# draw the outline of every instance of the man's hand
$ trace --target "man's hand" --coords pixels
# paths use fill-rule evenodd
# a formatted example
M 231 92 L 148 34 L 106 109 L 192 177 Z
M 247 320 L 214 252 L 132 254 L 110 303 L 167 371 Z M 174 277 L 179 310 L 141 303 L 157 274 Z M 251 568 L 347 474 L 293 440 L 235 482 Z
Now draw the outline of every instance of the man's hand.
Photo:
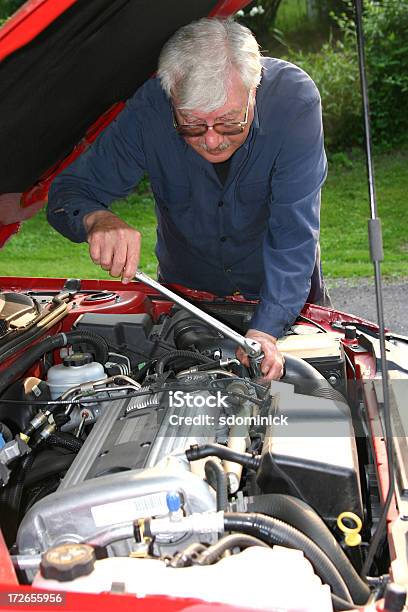
M 141 243 L 141 234 L 111 212 L 107 211 L 96 211 L 84 216 L 84 225 L 87 232 L 87 237 L 91 259 L 96 264 L 100 265 L 102 269 L 108 271 L 112 277 L 121 277 L 122 282 L 126 284 L 134 278 L 139 263 Z
M 284 372 L 283 366 L 284 362 L 284 358 L 278 350 L 276 346 L 277 339 L 275 337 L 268 334 L 254 329 L 249 329 L 245 337 L 255 340 L 260 343 L 264 354 L 264 358 L 261 365 L 261 370 L 265 381 L 276 380 L 282 377 Z M 236 352 L 238 358 L 242 364 L 248 367 L 249 365 L 249 359 L 240 346 Z

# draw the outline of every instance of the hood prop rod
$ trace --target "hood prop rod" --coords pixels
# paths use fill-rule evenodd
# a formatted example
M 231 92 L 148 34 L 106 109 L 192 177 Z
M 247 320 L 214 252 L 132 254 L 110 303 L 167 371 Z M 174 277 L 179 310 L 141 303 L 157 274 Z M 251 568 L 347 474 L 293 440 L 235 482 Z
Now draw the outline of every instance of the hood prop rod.
M 383 410 L 389 479 L 389 486 L 387 495 L 375 533 L 371 540 L 362 570 L 362 577 L 366 576 L 369 572 L 379 545 L 383 537 L 388 513 L 395 490 L 394 457 L 390 408 L 389 382 L 385 344 L 384 315 L 381 268 L 381 263 L 384 259 L 383 252 L 381 222 L 377 214 L 377 204 L 373 163 L 370 119 L 369 100 L 366 71 L 365 47 L 362 16 L 363 8 L 363 0 L 355 0 L 357 41 L 361 91 L 363 108 L 366 162 L 370 211 L 370 218 L 368 222 L 368 233 L 370 249 L 370 257 L 374 267 L 375 286 L 381 360 L 382 385 L 383 389 Z

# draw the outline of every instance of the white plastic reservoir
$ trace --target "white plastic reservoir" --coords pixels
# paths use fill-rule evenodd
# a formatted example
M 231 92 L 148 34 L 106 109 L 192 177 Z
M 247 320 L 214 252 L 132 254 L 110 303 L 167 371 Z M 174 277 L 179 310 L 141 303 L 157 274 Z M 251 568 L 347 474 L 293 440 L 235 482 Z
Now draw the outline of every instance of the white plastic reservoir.
M 63 363 L 52 367 L 48 370 L 47 379 L 47 383 L 50 389 L 52 399 L 57 399 L 68 390 L 81 384 L 89 382 L 93 382 L 108 378 L 103 367 L 100 363 L 93 361 L 92 356 L 88 353 L 74 353 L 65 357 Z
M 323 584 L 302 552 L 277 546 L 265 548 L 255 546 L 240 553 L 223 559 L 214 565 L 204 566 L 195 566 L 175 569 L 166 565 L 164 561 L 155 559 L 138 559 L 126 557 L 106 558 L 95 562 L 93 571 L 87 575 L 65 582 L 43 578 L 39 572 L 32 583 L 34 588 L 92 593 L 109 592 L 114 582 L 123 583 L 126 593 L 131 593 L 140 598 L 152 595 L 163 595 L 174 597 L 194 598 L 205 601 L 234 605 L 243 608 L 275 612 L 333 612 L 331 600 L 330 587 Z

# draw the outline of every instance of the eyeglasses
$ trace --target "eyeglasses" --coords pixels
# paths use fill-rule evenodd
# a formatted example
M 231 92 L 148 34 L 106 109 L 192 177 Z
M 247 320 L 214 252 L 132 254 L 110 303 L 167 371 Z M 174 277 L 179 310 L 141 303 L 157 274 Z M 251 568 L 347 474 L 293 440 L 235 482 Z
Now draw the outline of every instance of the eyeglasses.
M 243 132 L 248 122 L 248 114 L 251 95 L 249 93 L 245 114 L 244 120 L 239 122 L 217 122 L 210 126 L 206 123 L 190 124 L 179 124 L 176 118 L 174 108 L 172 105 L 173 120 L 173 124 L 178 133 L 183 136 L 192 137 L 196 137 L 204 135 L 209 129 L 214 129 L 219 135 L 237 135 Z

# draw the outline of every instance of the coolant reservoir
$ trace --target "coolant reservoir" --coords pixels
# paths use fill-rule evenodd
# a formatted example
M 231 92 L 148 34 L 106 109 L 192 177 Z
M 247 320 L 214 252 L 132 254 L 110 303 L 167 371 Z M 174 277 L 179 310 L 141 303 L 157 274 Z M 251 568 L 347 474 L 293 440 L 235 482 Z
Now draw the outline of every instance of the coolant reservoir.
M 62 364 L 53 366 L 48 370 L 47 379 L 47 383 L 50 389 L 51 399 L 57 399 L 66 391 L 74 387 L 87 382 L 92 382 L 107 378 L 106 374 L 103 367 L 100 363 L 93 361 L 92 356 L 88 353 L 74 353 L 65 357 Z
M 35 576 L 32 587 L 57 591 L 71 591 L 89 593 L 109 592 L 114 582 L 123 584 L 125 593 L 135 594 L 139 597 L 162 595 L 169 597 L 191 598 L 268 612 L 280 610 L 287 612 L 333 612 L 329 586 L 323 583 L 301 551 L 275 546 L 271 548 L 251 547 L 238 554 L 227 557 L 212 565 L 177 568 L 169 567 L 163 560 L 143 558 L 115 557 L 97 560 L 92 564 L 89 559 L 89 553 L 85 550 L 83 554 L 78 549 L 84 546 L 66 544 L 63 559 L 57 554 L 60 546 L 43 555 L 42 570 Z M 68 555 L 70 546 L 75 549 L 73 555 Z M 76 557 L 79 567 L 72 568 Z M 47 567 L 44 569 L 44 558 L 48 558 Z M 70 581 L 70 576 L 78 576 Z

